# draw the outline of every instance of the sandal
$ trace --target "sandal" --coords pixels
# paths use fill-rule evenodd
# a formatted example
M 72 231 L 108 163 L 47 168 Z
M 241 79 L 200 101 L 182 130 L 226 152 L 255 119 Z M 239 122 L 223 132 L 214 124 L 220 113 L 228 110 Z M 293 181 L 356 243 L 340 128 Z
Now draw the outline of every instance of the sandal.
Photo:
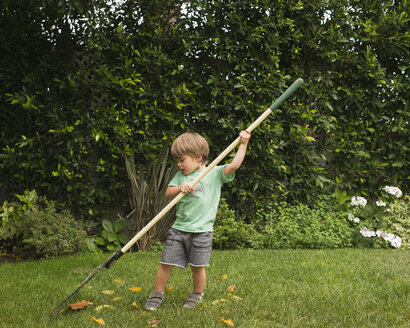
M 203 292 L 202 294 L 193 292 L 189 295 L 187 300 L 185 304 L 184 303 L 184 307 L 189 308 L 193 308 L 199 304 L 203 300 L 204 296 Z
M 157 310 L 160 306 L 164 299 L 164 294 L 157 291 L 153 291 L 150 296 L 145 305 L 145 309 L 148 311 L 153 311 Z

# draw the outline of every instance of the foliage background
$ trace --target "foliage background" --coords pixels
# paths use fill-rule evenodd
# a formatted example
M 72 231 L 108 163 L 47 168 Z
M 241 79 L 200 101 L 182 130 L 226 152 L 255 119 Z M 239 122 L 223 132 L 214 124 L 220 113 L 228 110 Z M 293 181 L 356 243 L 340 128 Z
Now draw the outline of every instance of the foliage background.
M 164 142 L 187 130 L 195 130 L 208 138 L 213 159 L 299 76 L 305 80 L 304 86 L 253 134 L 246 160 L 231 187 L 225 187 L 224 196 L 232 207 L 251 221 L 257 210 L 273 199 L 311 204 L 318 195 L 332 193 L 335 188 L 365 194 L 388 184 L 408 190 L 409 55 L 408 2 L 399 0 L 255 1 L 174 1 L 145 1 L 1 0 L 0 15 L 0 202 L 31 188 L 72 211 L 76 216 L 97 220 L 130 211 L 130 189 L 124 159 L 132 148 L 137 163 L 144 165 L 156 159 Z

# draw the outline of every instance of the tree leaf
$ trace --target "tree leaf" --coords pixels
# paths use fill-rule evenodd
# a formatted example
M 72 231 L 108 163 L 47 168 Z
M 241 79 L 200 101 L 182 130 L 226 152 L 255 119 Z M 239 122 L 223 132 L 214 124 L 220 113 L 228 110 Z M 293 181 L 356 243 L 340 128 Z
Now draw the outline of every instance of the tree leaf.
M 219 320 L 223 323 L 224 323 L 229 327 L 234 327 L 234 325 L 233 321 L 229 319 L 227 320 L 224 319 L 220 317 Z
M 155 319 L 148 322 L 149 325 L 154 327 L 158 325 L 163 319 Z
M 112 295 L 116 292 L 113 290 L 103 290 L 102 293 L 106 295 Z
M 101 319 L 96 319 L 95 317 L 91 316 L 90 315 L 90 320 L 99 324 L 100 325 L 105 326 L 105 322 L 104 320 L 100 318 Z
M 142 287 L 132 287 L 128 289 L 131 291 L 136 292 L 140 292 L 142 289 Z
M 82 309 L 90 304 L 89 303 L 89 302 L 84 300 L 76 303 L 74 303 L 69 305 L 69 307 L 73 310 L 77 310 Z

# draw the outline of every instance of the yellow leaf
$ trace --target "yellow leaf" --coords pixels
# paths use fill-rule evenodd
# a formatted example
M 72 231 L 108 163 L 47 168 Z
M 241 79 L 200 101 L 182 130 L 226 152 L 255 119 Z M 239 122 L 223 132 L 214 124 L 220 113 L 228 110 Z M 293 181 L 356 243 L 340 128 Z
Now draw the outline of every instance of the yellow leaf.
M 102 293 L 106 295 L 112 295 L 116 292 L 113 290 L 103 290 Z
M 225 299 L 218 299 L 220 300 L 216 300 L 212 302 L 212 305 L 214 305 L 225 302 L 231 302 L 229 300 Z
M 142 289 L 142 287 L 132 287 L 128 289 L 132 291 L 135 292 L 140 292 Z
M 84 300 L 76 303 L 74 303 L 69 305 L 69 307 L 73 310 L 83 309 L 85 307 L 89 305 L 89 302 Z
M 235 285 L 231 285 L 233 286 L 229 286 L 227 289 L 228 292 L 233 293 L 235 289 Z
M 109 305 L 103 305 L 96 307 L 96 311 L 100 311 L 105 308 L 115 308 L 113 306 Z
M 116 279 L 114 279 L 114 282 L 118 284 L 123 284 L 123 281 Z
M 234 327 L 234 323 L 230 319 L 226 320 L 220 317 L 219 320 L 223 323 L 227 324 L 228 327 Z
M 168 287 L 167 291 L 169 292 L 173 290 L 173 286 L 172 285 Z
M 229 275 L 225 274 L 221 276 L 222 279 L 226 279 L 229 277 L 227 276 Z
M 136 308 L 137 310 L 139 308 L 135 301 L 132 303 L 132 306 Z
M 155 319 L 150 321 L 149 320 L 148 324 L 154 327 L 158 325 L 162 320 L 163 319 Z
M 111 300 L 113 301 L 115 301 L 113 302 L 121 300 L 124 298 L 122 297 L 116 297 Z
M 91 316 L 90 315 L 90 320 L 99 324 L 100 325 L 105 326 L 105 322 L 104 320 L 100 318 L 101 319 L 96 319 L 95 317 Z
M 229 295 L 229 297 L 235 300 L 239 300 L 241 301 L 244 299 L 240 297 L 232 294 L 231 293 L 227 294 Z

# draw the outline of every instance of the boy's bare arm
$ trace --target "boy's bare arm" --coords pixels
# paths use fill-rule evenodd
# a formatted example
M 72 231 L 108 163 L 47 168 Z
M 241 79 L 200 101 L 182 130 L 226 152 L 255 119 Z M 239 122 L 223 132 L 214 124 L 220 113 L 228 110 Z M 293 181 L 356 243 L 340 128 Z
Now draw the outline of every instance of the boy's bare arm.
M 235 172 L 241 165 L 245 157 L 248 143 L 250 138 L 250 134 L 249 132 L 245 130 L 240 132 L 240 144 L 235 156 L 232 162 L 231 163 L 226 165 L 224 169 L 224 176 L 228 176 Z

